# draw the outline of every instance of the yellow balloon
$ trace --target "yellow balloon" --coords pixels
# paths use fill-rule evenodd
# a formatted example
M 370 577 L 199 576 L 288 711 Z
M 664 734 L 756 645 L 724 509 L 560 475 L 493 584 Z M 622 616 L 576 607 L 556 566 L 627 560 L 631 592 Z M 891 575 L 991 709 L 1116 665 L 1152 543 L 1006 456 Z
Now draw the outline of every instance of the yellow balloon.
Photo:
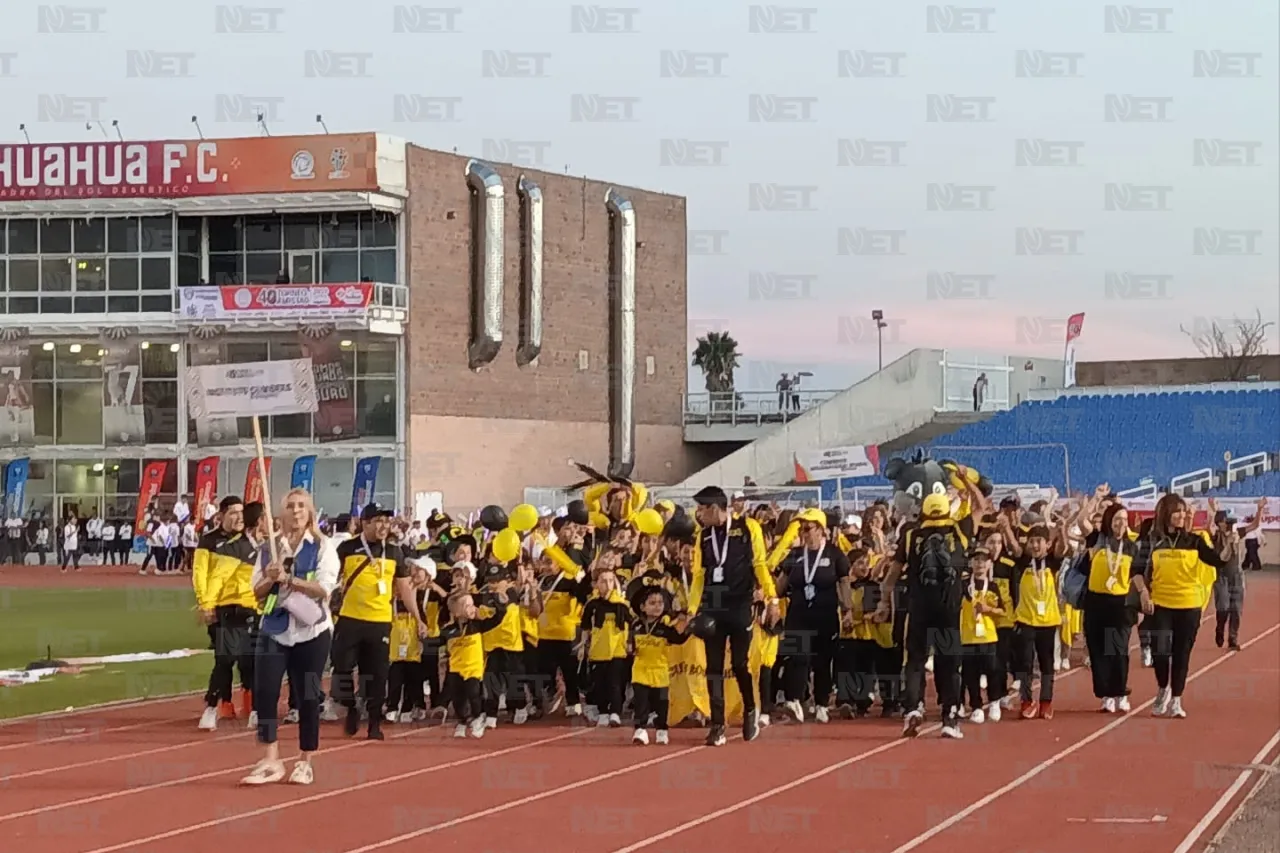
M 521 539 L 514 529 L 508 528 L 499 532 L 495 537 L 492 544 L 491 553 L 494 558 L 503 563 L 510 562 L 518 557 L 521 547 Z
M 638 513 L 635 520 L 636 525 L 640 532 L 647 535 L 660 535 L 664 527 L 664 523 L 662 518 L 656 509 L 650 508 L 646 508 Z
M 516 506 L 509 515 L 509 524 L 511 528 L 520 533 L 525 533 L 535 528 L 540 518 L 537 509 L 528 503 Z

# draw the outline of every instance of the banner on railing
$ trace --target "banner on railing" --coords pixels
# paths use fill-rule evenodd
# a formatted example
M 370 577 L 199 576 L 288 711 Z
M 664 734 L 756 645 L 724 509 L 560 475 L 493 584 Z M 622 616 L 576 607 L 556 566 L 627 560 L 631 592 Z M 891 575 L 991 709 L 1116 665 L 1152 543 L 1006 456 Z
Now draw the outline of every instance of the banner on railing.
M 267 313 L 271 315 L 301 317 L 317 314 L 349 316 L 364 316 L 372 301 L 374 284 L 367 282 L 348 283 L 210 286 L 206 285 L 184 286 L 179 289 L 181 318 L 189 320 L 230 320 L 242 317 L 248 313 Z
M 795 482 L 800 483 L 820 482 L 824 480 L 871 476 L 875 476 L 879 470 L 878 447 L 873 445 L 861 446 L 845 446 L 813 451 L 799 451 L 794 456 Z
M 1216 508 L 1228 512 L 1241 526 L 1251 521 L 1257 510 L 1258 498 L 1216 498 Z M 1143 498 L 1125 500 L 1124 505 L 1129 510 L 1131 527 L 1136 528 L 1142 520 L 1153 515 L 1157 499 Z M 1261 527 L 1263 531 L 1280 529 L 1280 497 L 1268 497 Z M 1196 509 L 1194 524 L 1199 530 L 1208 528 L 1212 520 L 1204 499 L 1192 498 L 1187 502 Z

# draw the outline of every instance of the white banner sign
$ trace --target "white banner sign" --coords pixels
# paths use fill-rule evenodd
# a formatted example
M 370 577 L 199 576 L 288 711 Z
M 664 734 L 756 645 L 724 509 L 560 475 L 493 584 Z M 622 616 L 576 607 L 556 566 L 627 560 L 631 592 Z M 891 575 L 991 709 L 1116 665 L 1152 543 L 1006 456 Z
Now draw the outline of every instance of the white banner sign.
M 1240 525 L 1250 521 L 1256 513 L 1258 498 L 1216 498 L 1216 508 L 1228 512 Z M 1280 530 L 1280 497 L 1268 497 L 1260 528 L 1264 530 Z M 1125 499 L 1125 506 L 1137 512 L 1154 512 L 1157 499 Z M 1208 498 L 1197 497 L 1186 498 L 1189 505 L 1199 513 L 1208 513 Z
M 317 408 L 316 387 L 310 358 L 290 360 L 190 367 L 187 372 L 190 390 L 189 410 L 192 418 L 265 416 L 315 412 Z
M 878 446 L 847 446 L 811 451 L 797 452 L 794 457 L 795 477 L 796 482 L 804 483 L 835 479 L 870 476 L 875 476 L 878 472 Z

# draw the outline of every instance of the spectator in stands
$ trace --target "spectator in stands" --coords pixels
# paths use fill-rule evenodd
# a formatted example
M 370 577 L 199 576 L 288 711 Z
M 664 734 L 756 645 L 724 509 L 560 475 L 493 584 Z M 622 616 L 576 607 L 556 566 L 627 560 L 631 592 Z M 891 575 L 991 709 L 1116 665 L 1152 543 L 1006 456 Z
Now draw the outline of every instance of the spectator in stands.
M 788 409 L 790 398 L 790 393 L 792 386 L 792 382 L 787 373 L 782 373 L 780 378 L 777 382 L 775 387 L 778 394 L 778 406 L 779 412 L 785 413 Z

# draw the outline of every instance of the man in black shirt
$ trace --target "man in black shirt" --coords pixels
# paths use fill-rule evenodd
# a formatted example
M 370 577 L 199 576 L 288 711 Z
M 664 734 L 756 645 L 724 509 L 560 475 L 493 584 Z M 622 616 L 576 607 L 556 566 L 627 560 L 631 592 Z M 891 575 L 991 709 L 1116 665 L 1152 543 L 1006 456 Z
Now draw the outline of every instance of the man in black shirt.
M 746 741 L 756 739 L 759 731 L 759 713 L 755 703 L 755 690 L 749 667 L 749 652 L 753 622 L 752 609 L 753 597 L 758 584 L 764 596 L 770 621 L 776 622 L 779 612 L 774 583 L 766 564 L 767 555 L 762 532 L 757 522 L 747 517 L 734 518 L 729 511 L 728 497 L 722 488 L 712 486 L 703 489 L 694 496 L 698 525 L 693 553 L 692 579 L 689 601 L 689 614 L 705 614 L 715 621 L 712 636 L 704 638 L 706 653 L 706 676 L 710 705 L 710 729 L 706 743 L 712 747 L 725 744 L 724 665 L 726 642 L 729 647 L 732 669 L 743 699 L 744 713 L 743 736 Z

